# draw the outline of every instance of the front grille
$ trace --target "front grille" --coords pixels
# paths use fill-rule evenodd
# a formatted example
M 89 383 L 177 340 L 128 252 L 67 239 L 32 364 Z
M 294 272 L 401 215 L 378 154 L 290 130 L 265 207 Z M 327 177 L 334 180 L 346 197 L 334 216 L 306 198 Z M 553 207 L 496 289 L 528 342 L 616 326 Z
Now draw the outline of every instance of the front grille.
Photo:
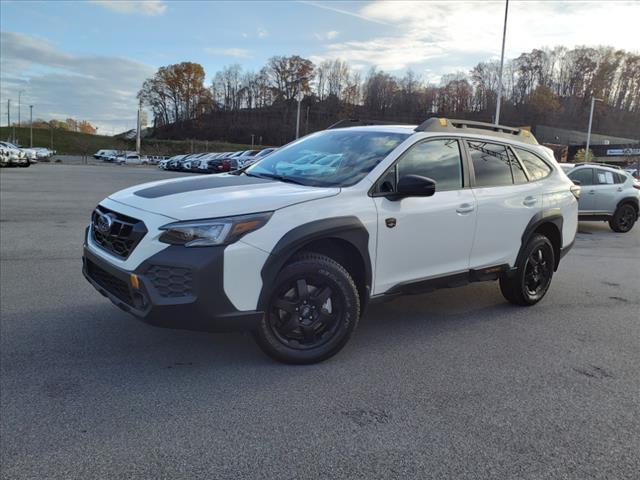
M 91 230 L 93 239 L 101 248 L 118 257 L 126 259 L 147 232 L 146 227 L 142 221 L 110 210 L 99 205 L 92 215 L 92 226 Z M 109 216 L 112 222 L 109 231 L 100 231 L 97 227 L 98 219 L 102 216 Z
M 192 277 L 192 271 L 186 268 L 154 265 L 144 274 L 149 279 L 160 295 L 164 297 L 183 297 L 191 295 L 193 286 Z
M 127 283 L 117 278 L 87 259 L 86 262 L 87 273 L 92 280 L 93 280 L 107 291 L 129 305 L 133 305 L 133 303 L 129 287 Z

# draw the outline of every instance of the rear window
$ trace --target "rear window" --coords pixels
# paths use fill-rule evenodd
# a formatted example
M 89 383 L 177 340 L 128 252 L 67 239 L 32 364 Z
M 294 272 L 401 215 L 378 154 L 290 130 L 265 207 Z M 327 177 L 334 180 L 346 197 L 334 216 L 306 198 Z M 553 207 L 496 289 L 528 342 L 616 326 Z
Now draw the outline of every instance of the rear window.
M 475 174 L 475 183 L 477 187 L 482 187 L 505 186 L 513 184 L 509 157 L 506 147 L 502 145 L 475 141 L 467 141 L 468 146 L 472 161 Z
M 516 153 L 522 162 L 529 175 L 530 179 L 533 181 L 541 179 L 549 175 L 552 171 L 550 166 L 536 155 L 523 149 L 515 148 Z

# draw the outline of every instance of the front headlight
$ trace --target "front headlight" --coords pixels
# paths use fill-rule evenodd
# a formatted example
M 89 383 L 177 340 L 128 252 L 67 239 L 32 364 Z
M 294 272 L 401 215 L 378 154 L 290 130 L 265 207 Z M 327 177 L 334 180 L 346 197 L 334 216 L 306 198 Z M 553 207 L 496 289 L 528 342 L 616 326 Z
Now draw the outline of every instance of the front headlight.
M 182 245 L 186 247 L 196 247 L 220 245 L 233 243 L 246 234 L 254 231 L 265 225 L 274 212 L 263 212 L 261 213 L 231 217 L 212 219 L 170 223 L 159 228 L 164 231 L 159 237 L 159 241 L 173 245 Z

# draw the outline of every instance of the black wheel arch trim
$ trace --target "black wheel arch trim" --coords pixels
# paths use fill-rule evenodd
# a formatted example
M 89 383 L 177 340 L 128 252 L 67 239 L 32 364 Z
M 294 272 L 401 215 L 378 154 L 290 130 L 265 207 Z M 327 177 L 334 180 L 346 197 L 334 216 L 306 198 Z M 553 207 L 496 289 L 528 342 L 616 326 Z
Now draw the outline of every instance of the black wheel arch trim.
M 277 275 L 294 254 L 306 245 L 319 240 L 329 240 L 333 239 L 347 242 L 359 252 L 364 266 L 365 293 L 367 298 L 363 299 L 365 303 L 370 295 L 372 280 L 372 265 L 369 253 L 369 232 L 359 219 L 354 216 L 345 216 L 318 220 L 300 225 L 286 233 L 276 244 L 261 271 L 261 275 L 263 284 L 258 303 L 258 309 L 266 309 L 270 292 Z
M 525 248 L 533 233 L 543 225 L 548 223 L 555 226 L 559 234 L 559 244 L 557 250 L 554 248 L 555 260 L 554 271 L 557 270 L 561 255 L 563 243 L 563 238 L 562 234 L 563 230 L 563 224 L 564 220 L 560 208 L 555 208 L 536 213 L 531 219 L 525 229 L 521 238 L 521 246 L 516 259 L 515 268 L 522 263 Z
M 618 202 L 616 206 L 616 211 L 624 204 L 632 204 L 635 208 L 636 214 L 636 218 L 640 212 L 640 202 L 638 198 L 636 197 L 625 197 Z

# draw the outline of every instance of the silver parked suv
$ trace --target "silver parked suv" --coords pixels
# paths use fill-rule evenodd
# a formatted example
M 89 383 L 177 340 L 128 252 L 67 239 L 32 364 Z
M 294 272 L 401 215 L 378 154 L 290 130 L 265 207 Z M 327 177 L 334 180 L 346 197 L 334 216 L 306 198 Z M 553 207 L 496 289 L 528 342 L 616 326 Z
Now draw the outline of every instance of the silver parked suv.
M 640 186 L 629 173 L 617 168 L 598 164 L 580 164 L 567 173 L 568 177 L 583 188 L 579 201 L 579 219 L 584 220 L 600 220 L 607 221 L 613 231 L 622 233 L 630 231 L 638 218 L 640 207 Z

